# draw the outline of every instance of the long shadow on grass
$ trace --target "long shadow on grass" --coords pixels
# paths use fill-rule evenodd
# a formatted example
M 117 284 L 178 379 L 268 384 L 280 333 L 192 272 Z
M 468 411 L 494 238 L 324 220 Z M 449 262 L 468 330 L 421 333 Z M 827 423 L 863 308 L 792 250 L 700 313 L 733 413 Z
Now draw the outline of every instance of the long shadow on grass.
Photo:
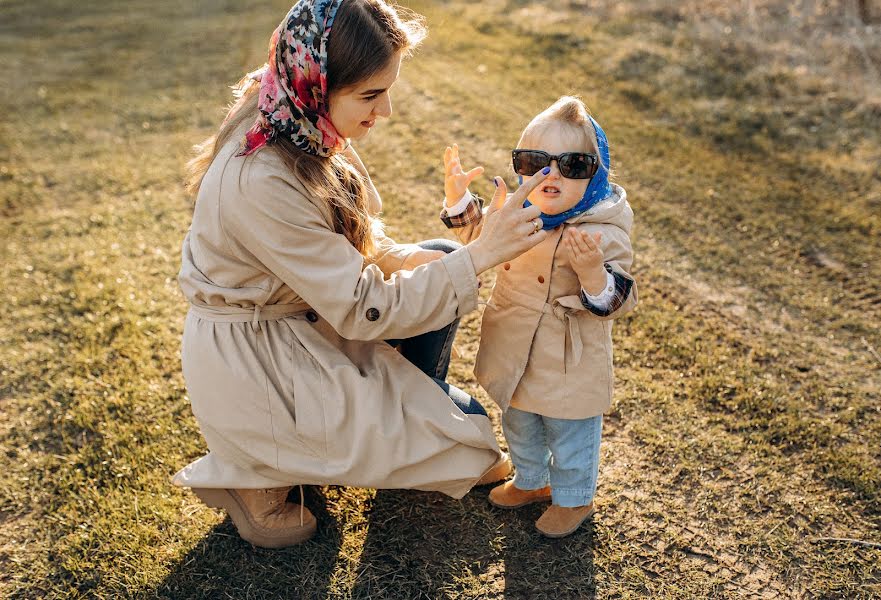
M 318 520 L 318 534 L 307 543 L 291 548 L 273 550 L 257 548 L 241 539 L 229 518 L 217 526 L 184 557 L 179 564 L 157 588 L 144 597 L 177 599 L 188 598 L 271 598 L 276 599 L 325 598 L 338 560 L 341 541 L 341 533 L 338 522 L 324 508 L 326 501 L 320 488 L 306 487 L 306 504 Z
M 537 532 L 534 524 L 548 505 L 540 504 L 505 512 L 498 518 L 501 523 L 500 532 L 506 537 L 502 553 L 505 566 L 504 598 L 508 600 L 545 600 L 584 599 L 594 598 L 596 591 L 594 555 L 595 533 L 593 522 L 589 521 L 567 538 L 554 540 L 546 538 Z
M 352 598 L 433 598 L 444 597 L 534 599 L 589 598 L 594 595 L 593 530 L 585 525 L 574 538 L 552 542 L 544 539 L 535 530 L 533 524 L 543 508 L 533 507 L 515 511 L 500 511 L 487 503 L 488 486 L 475 489 L 459 502 L 439 494 L 405 491 L 380 490 L 375 497 L 369 519 L 369 528 L 360 559 Z
M 453 596 L 473 587 L 464 580 L 484 572 L 488 565 L 499 560 L 492 547 L 496 534 L 492 520 L 487 520 L 485 507 L 471 493 L 459 502 L 441 494 L 404 490 L 378 490 L 369 517 L 369 526 L 359 562 L 352 598 L 433 598 Z

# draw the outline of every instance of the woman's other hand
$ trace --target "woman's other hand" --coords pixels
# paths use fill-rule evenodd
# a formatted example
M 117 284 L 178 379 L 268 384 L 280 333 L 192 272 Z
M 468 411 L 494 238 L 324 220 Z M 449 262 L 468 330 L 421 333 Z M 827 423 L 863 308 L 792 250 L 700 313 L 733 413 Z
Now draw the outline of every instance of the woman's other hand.
M 470 184 L 473 180 L 484 172 L 483 167 L 479 166 L 472 169 L 466 172 L 462 168 L 459 156 L 459 149 L 456 143 L 451 147 L 446 147 L 444 155 L 445 179 L 445 198 L 447 207 L 454 206 L 465 194 Z
M 507 187 L 501 176 L 493 179 L 498 187 L 484 219 L 480 235 L 466 246 L 469 250 L 475 270 L 479 274 L 501 263 L 515 258 L 544 240 L 549 235 L 546 230 L 541 229 L 542 223 L 539 217 L 541 210 L 535 204 L 525 208 L 523 205 L 529 193 L 545 179 L 551 168 L 547 167 L 522 184 L 506 201 Z
M 443 258 L 447 254 L 443 251 L 437 250 L 419 249 L 409 254 L 402 264 L 399 270 L 412 270 L 421 265 Z

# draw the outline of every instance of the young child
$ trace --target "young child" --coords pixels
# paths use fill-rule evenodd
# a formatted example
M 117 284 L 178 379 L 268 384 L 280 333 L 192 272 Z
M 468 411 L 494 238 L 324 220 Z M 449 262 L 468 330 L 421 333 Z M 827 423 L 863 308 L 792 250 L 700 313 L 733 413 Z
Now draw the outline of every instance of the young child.
M 633 258 L 629 234 L 634 216 L 623 188 L 609 182 L 610 158 L 606 136 L 579 98 L 565 96 L 536 116 L 526 127 L 513 154 L 513 168 L 522 181 L 550 165 L 550 174 L 528 199 L 543 211 L 532 226 L 552 230 L 548 238 L 526 253 L 497 269 L 496 281 L 483 316 L 480 345 L 475 370 L 478 381 L 503 411 L 502 425 L 515 469 L 515 477 L 490 491 L 489 500 L 494 506 L 511 509 L 550 499 L 552 503 L 535 525 L 547 537 L 564 537 L 575 531 L 594 511 L 603 412 L 610 406 L 613 386 L 612 359 L 612 320 L 632 310 L 638 304 L 635 280 L 628 274 Z M 464 172 L 455 145 L 445 151 L 445 207 L 440 216 L 465 244 L 480 233 L 483 202 L 469 193 L 468 184 L 484 170 L 480 167 Z M 496 177 L 495 183 L 502 188 L 504 181 Z

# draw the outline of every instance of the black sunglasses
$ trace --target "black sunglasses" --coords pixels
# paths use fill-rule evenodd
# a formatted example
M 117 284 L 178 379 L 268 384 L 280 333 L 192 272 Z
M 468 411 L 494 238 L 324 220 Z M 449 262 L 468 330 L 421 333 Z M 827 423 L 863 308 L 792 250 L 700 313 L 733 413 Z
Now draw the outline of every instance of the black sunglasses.
M 515 172 L 520 175 L 531 176 L 542 169 L 550 165 L 553 160 L 557 161 L 561 175 L 566 178 L 575 179 L 590 179 L 596 174 L 599 162 L 597 155 L 591 153 L 575 152 L 568 152 L 557 155 L 551 155 L 541 150 L 516 149 L 512 151 L 513 167 Z

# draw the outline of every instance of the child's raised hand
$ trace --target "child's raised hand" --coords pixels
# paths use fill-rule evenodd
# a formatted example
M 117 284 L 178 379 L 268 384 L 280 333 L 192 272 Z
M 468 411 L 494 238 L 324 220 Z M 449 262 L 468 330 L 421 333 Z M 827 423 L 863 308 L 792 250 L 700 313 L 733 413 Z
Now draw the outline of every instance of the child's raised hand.
M 445 177 L 445 194 L 447 206 L 452 206 L 462 198 L 467 190 L 470 183 L 484 171 L 483 167 L 478 166 L 466 172 L 463 169 L 460 162 L 458 145 L 455 144 L 451 147 L 446 147 L 444 155 Z
M 602 234 L 598 232 L 592 235 L 583 232 L 574 227 L 568 227 L 564 233 L 563 242 L 568 252 L 570 262 L 580 281 L 585 290 L 593 294 L 602 290 L 606 280 L 605 270 L 603 266 L 604 254 L 600 246 Z

